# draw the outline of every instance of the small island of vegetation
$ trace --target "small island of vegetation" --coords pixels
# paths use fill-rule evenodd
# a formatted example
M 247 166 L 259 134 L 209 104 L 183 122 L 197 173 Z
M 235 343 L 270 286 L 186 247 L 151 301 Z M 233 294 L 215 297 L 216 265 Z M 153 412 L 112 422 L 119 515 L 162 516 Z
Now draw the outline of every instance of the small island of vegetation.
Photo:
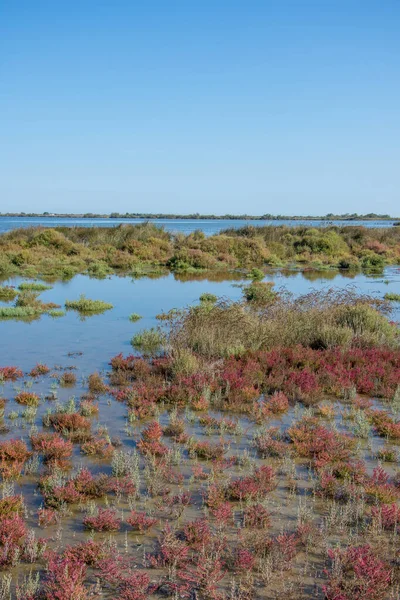
M 152 223 L 146 222 L 135 225 L 129 224 L 108 228 L 100 227 L 61 227 L 51 228 L 37 227 L 13 230 L 0 236 L 0 276 L 21 275 L 27 277 L 67 278 L 79 273 L 85 273 L 97 277 L 104 277 L 111 273 L 145 273 L 151 270 L 166 270 L 178 272 L 194 272 L 204 270 L 232 270 L 239 269 L 249 271 L 266 267 L 286 267 L 324 269 L 329 268 L 380 271 L 387 265 L 400 263 L 400 228 L 370 228 L 359 226 L 331 226 L 320 228 L 305 226 L 288 227 L 283 225 L 250 226 L 227 229 L 209 237 L 199 230 L 187 235 L 171 233 Z

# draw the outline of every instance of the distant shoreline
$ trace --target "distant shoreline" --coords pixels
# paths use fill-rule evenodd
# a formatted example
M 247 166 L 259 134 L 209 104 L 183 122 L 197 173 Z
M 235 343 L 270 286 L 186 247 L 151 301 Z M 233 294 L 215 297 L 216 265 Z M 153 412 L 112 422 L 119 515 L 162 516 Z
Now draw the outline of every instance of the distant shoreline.
M 73 218 L 86 219 L 128 219 L 165 220 L 244 220 L 271 221 L 291 221 L 295 220 L 322 221 L 387 221 L 400 220 L 400 217 L 395 217 L 370 213 L 365 215 L 352 214 L 338 215 L 330 214 L 322 216 L 296 215 L 292 216 L 282 215 L 272 215 L 268 214 L 260 215 L 210 215 L 190 214 L 186 215 L 170 214 L 128 213 L 123 214 L 117 213 L 104 214 L 88 213 L 79 214 L 71 213 L 16 213 L 6 212 L 8 213 L 0 213 L 0 218 L 40 218 L 69 219 Z

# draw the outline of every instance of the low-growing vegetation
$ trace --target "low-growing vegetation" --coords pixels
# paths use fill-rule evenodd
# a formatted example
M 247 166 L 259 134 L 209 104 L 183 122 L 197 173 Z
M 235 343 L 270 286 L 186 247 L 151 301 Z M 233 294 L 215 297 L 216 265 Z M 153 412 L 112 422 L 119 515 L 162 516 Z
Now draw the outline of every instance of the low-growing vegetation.
M 40 292 L 52 289 L 52 286 L 39 282 L 22 282 L 18 287 L 19 290 L 28 290 L 33 291 Z
M 131 340 L 136 352 L 115 355 L 97 371 L 70 365 L 45 364 L 38 355 L 26 371 L 15 365 L 0 366 L 0 598 L 20 600 L 86 600 L 93 599 L 138 600 L 172 598 L 207 600 L 354 600 L 395 600 L 399 590 L 400 475 L 398 446 L 400 441 L 400 342 L 398 325 L 391 320 L 393 306 L 387 301 L 357 294 L 354 290 L 313 292 L 297 298 L 254 276 L 236 303 L 204 293 L 195 305 L 160 315 L 159 327 L 140 331 Z M 35 290 L 20 290 L 22 309 L 40 303 Z M 94 302 L 81 297 L 79 306 Z M 130 326 L 125 320 L 128 343 Z
M 394 293 L 386 293 L 384 297 L 386 301 L 400 302 L 400 294 Z
M 132 322 L 136 322 L 140 320 L 142 318 L 141 315 L 140 315 L 136 313 L 131 313 L 129 317 L 129 320 Z
M 14 318 L 20 318 L 33 317 L 41 314 L 41 311 L 36 308 L 32 307 L 20 307 L 18 306 L 6 307 L 0 306 L 0 318 L 5 318 L 5 319 L 9 318 L 13 319 Z
M 65 301 L 65 307 L 68 309 L 76 310 L 80 312 L 87 313 L 98 313 L 106 311 L 104 310 L 109 310 L 113 308 L 113 305 L 100 300 L 94 300 L 87 298 L 82 294 L 78 300 Z
M 131 343 L 133 347 L 141 351 L 146 354 L 152 354 L 156 353 L 161 350 L 164 341 L 164 337 L 160 331 L 154 328 L 150 328 L 152 329 L 143 330 L 139 332 L 132 337 Z
M 14 300 L 18 293 L 16 289 L 10 286 L 0 286 L 0 301 L 7 302 Z
M 41 276 L 57 278 L 67 278 L 79 273 L 85 273 L 100 278 L 116 272 L 147 274 L 150 269 L 166 268 L 176 272 L 194 272 L 204 270 L 247 269 L 254 280 L 262 279 L 262 267 L 289 266 L 308 268 L 364 269 L 368 271 L 381 271 L 387 264 L 400 264 L 400 230 L 395 227 L 371 228 L 356 226 L 314 228 L 309 226 L 265 226 L 261 227 L 249 226 L 239 229 L 229 229 L 207 238 L 200 230 L 185 236 L 174 235 L 149 222 L 136 225 L 121 225 L 117 227 L 84 227 L 30 228 L 11 231 L 0 236 L 0 276 L 20 274 L 28 277 Z
M 0 318 L 21 319 L 28 319 L 37 318 L 42 314 L 49 313 L 59 308 L 59 305 L 51 302 L 45 303 L 39 298 L 39 291 L 29 288 L 19 289 L 15 296 L 14 294 L 15 301 L 13 306 L 0 306 Z
M 249 350 L 271 349 L 275 347 L 293 347 L 301 345 L 318 350 L 339 348 L 384 346 L 393 348 L 399 346 L 399 332 L 396 324 L 388 320 L 386 316 L 391 310 L 387 302 L 368 296 L 360 296 L 350 288 L 343 290 L 331 289 L 320 293 L 314 292 L 298 297 L 285 292 L 275 294 L 271 284 L 257 283 L 244 287 L 245 301 L 234 302 L 222 300 L 212 304 L 207 303 L 168 313 L 162 316 L 162 323 L 167 326 L 169 344 L 177 348 L 182 348 L 203 356 L 217 358 L 232 355 L 238 356 Z M 253 287 L 266 286 L 254 293 Z

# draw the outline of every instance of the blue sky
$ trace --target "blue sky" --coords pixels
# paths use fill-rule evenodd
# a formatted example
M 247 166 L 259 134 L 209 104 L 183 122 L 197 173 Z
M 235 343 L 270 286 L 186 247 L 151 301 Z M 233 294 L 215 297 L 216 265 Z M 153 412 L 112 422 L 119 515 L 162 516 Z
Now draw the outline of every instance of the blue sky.
M 0 211 L 103 212 L 132 212 L 322 214 L 330 212 L 366 212 L 400 214 L 400 38 L 398 34 L 400 7 L 399 0 L 168 0 L 126 1 L 2 0 L 0 14 Z

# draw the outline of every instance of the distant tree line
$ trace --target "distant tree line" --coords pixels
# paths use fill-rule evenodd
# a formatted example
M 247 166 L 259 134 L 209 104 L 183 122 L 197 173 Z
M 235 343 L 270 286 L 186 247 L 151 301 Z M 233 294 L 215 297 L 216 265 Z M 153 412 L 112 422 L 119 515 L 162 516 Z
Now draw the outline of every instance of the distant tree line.
M 190 214 L 136 213 L 124 213 L 113 212 L 109 214 L 91 213 L 73 214 L 75 213 L 51 213 L 47 212 L 39 213 L 32 213 L 20 212 L 16 213 L 9 212 L 5 213 L 0 213 L 0 217 L 34 217 L 38 218 L 42 217 L 57 218 L 86 218 L 91 219 L 95 218 L 116 219 L 144 219 L 148 220 L 159 219 L 204 220 L 277 220 L 323 220 L 327 221 L 338 220 L 348 221 L 357 220 L 390 220 L 394 218 L 387 214 L 368 213 L 366 214 L 351 213 L 339 214 L 329 213 L 323 216 L 305 215 L 281 215 L 265 214 L 261 215 L 235 214 L 229 214 L 219 215 L 194 213 Z

